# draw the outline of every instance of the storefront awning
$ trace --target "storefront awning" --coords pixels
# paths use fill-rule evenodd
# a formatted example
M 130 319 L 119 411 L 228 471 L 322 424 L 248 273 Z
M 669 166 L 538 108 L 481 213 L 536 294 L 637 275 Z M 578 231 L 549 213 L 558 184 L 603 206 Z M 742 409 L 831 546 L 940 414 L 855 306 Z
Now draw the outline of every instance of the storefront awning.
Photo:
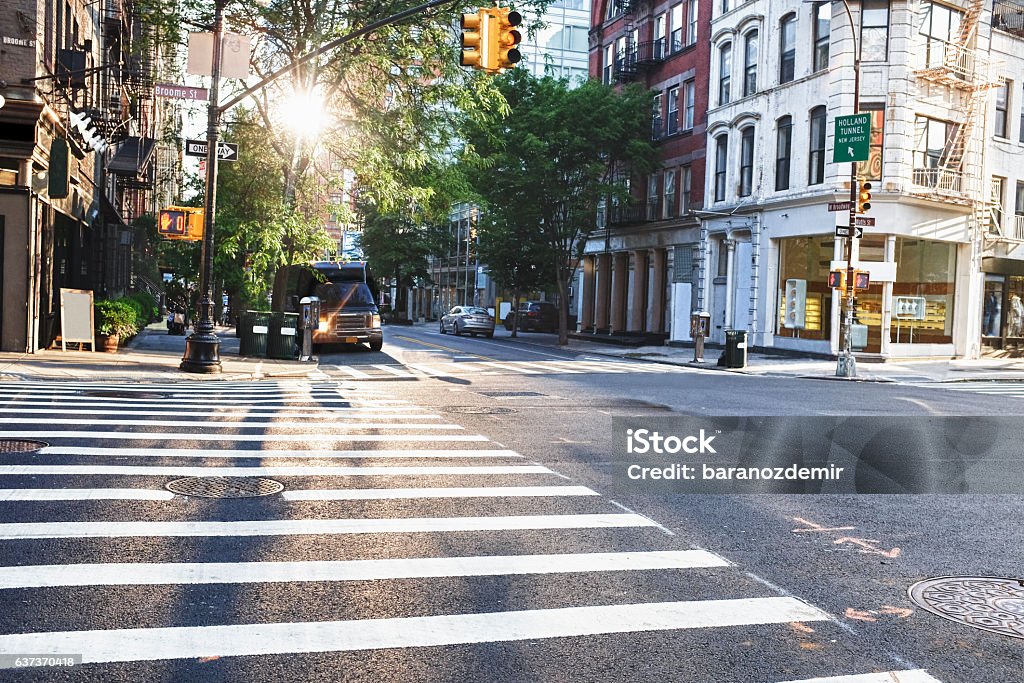
M 135 177 L 141 174 L 148 164 L 153 154 L 155 147 L 155 140 L 151 138 L 128 137 L 121 145 L 112 159 L 107 166 L 108 171 L 115 174 Z
M 983 257 L 981 270 L 986 273 L 1024 276 L 1024 260 L 994 257 Z

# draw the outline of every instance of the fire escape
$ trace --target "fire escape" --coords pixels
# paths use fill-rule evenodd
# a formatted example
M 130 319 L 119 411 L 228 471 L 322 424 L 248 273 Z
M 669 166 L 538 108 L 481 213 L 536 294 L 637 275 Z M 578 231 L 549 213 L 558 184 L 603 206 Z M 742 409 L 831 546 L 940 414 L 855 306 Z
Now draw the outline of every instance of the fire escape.
M 929 37 L 925 54 L 926 67 L 914 73 L 926 86 L 943 86 L 958 96 L 952 110 L 960 120 L 951 127 L 941 152 L 933 156 L 937 150 L 930 150 L 925 164 L 914 163 L 912 194 L 923 198 L 970 207 L 978 232 L 991 231 L 991 208 L 985 197 L 984 174 L 984 119 L 988 92 L 999 84 L 989 79 L 989 63 L 977 48 L 978 24 L 987 0 L 970 0 L 954 38 L 949 43 Z M 915 132 L 919 152 L 928 148 L 926 119 L 918 119 Z
M 666 53 L 666 37 L 657 40 L 639 41 L 636 36 L 635 17 L 636 11 L 641 0 L 615 0 L 623 16 L 623 25 L 622 34 L 626 39 L 625 53 L 616 55 L 615 79 L 621 82 L 630 82 L 638 79 L 651 67 L 662 62 Z

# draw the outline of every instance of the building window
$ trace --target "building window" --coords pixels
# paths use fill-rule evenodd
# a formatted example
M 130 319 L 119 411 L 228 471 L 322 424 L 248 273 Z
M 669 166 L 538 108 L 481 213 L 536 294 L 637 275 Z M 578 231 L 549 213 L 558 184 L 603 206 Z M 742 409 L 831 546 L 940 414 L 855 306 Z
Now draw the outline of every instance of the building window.
M 757 77 L 758 43 L 759 37 L 758 32 L 755 30 L 746 34 L 744 48 L 744 73 L 743 96 L 745 97 L 754 94 L 757 89 Z
M 994 135 L 1001 138 L 1009 138 L 1008 121 L 1008 101 L 1011 82 L 1004 79 L 996 90 L 995 106 Z
M 658 200 L 660 181 L 660 173 L 654 173 L 649 176 L 647 198 L 647 220 L 652 221 L 658 219 Z
M 809 165 L 809 175 L 808 184 L 812 185 L 824 183 L 826 130 L 826 106 L 820 106 L 811 110 L 810 117 L 810 142 Z
M 924 320 L 904 320 L 894 313 L 891 318 L 890 339 L 893 343 L 952 344 L 956 261 L 956 244 L 915 238 L 897 237 L 895 246 L 896 278 L 892 286 L 893 301 L 898 305 L 901 297 L 924 299 Z
M 681 197 L 680 214 L 684 215 L 690 211 L 692 207 L 691 193 L 692 191 L 692 171 L 691 166 L 687 165 L 682 167 L 681 172 Z M 1024 197 L 1019 190 L 1018 197 Z M 1024 208 L 1020 211 L 1024 214 Z
M 950 7 L 930 2 L 923 2 L 921 10 L 921 21 L 919 32 L 925 39 L 925 63 L 928 68 L 941 66 L 945 63 L 947 48 L 959 33 L 962 13 Z M 956 55 L 952 55 L 954 63 L 960 62 Z
M 919 116 L 915 122 L 915 142 L 913 184 L 928 187 L 938 187 L 940 182 L 940 168 L 947 158 L 947 146 L 955 133 L 955 124 Z M 960 192 L 959 174 L 948 174 L 941 179 L 943 189 Z
M 1020 97 L 1021 105 L 1020 125 L 1019 136 L 1019 141 L 1024 143 L 1024 91 L 1021 91 L 1021 99 Z
M 741 150 L 740 183 L 739 194 L 742 198 L 752 195 L 753 168 L 754 160 L 754 127 L 750 126 L 741 130 Z
M 605 53 L 602 78 L 604 84 L 608 85 L 612 83 L 614 56 L 614 48 L 612 44 L 610 44 L 605 47 Z
M 692 130 L 694 123 L 695 101 L 695 85 L 693 80 L 689 80 L 683 83 L 683 105 L 684 109 L 683 118 L 683 130 Z
M 867 161 L 858 162 L 857 175 L 863 179 L 873 181 L 881 181 L 882 177 L 883 164 L 884 132 L 885 123 L 884 104 L 861 104 L 861 113 L 870 113 L 869 157 Z
M 678 132 L 679 123 L 679 87 L 673 87 L 667 91 L 667 134 L 672 135 Z
M 670 9 L 670 38 L 671 52 L 677 52 L 681 50 L 683 46 L 682 40 L 683 38 L 683 8 L 682 4 L 678 4 Z
M 777 125 L 777 142 L 775 176 L 775 191 L 789 190 L 792 146 L 792 119 L 789 115 L 779 119 Z
M 794 80 L 795 74 L 796 30 L 796 17 L 793 13 L 782 18 L 780 25 L 780 59 L 779 78 L 780 84 Z
M 725 43 L 720 48 L 719 71 L 719 105 L 724 105 L 730 103 L 731 65 L 731 51 L 732 47 L 731 43 Z
M 696 45 L 697 39 L 698 17 L 698 0 L 688 0 L 687 13 L 687 25 L 686 46 Z
M 652 110 L 652 139 L 656 140 L 661 139 L 664 135 L 663 129 L 662 108 L 662 94 L 658 93 L 653 97 Z
M 728 141 L 727 134 L 723 133 L 716 138 L 715 180 L 714 184 L 715 198 L 715 202 L 725 201 L 726 184 Z
M 1015 214 L 1014 219 L 1015 221 L 1013 237 L 1016 239 L 1024 239 L 1024 181 L 1018 181 L 1016 185 L 1015 204 Z
M 815 5 L 814 12 L 815 19 L 814 26 L 814 40 L 813 71 L 817 72 L 828 68 L 829 64 L 830 31 L 831 9 L 831 3 L 823 2 Z
M 861 62 L 882 62 L 887 61 L 889 10 L 889 0 L 862 0 L 861 7 Z
M 991 180 L 990 199 L 990 219 L 989 232 L 996 234 L 1003 234 L 1005 195 L 1006 179 L 998 176 L 993 176 Z
M 654 56 L 658 58 L 663 58 L 666 53 L 665 47 L 666 25 L 666 15 L 663 13 L 656 17 L 654 25 Z
M 721 0 L 721 10 L 722 14 L 728 13 L 733 7 L 733 0 Z
M 669 169 L 664 172 L 663 199 L 663 212 L 662 217 L 667 219 L 675 216 L 676 210 L 676 173 L 674 169 Z
M 834 237 L 798 237 L 779 239 L 779 278 L 776 289 L 780 294 L 777 308 L 778 312 L 776 334 L 783 337 L 797 337 L 807 339 L 827 340 L 830 335 L 829 319 L 832 306 L 833 290 L 827 286 L 829 266 L 834 254 Z M 805 316 L 804 327 L 800 329 L 786 328 L 786 298 L 782 295 L 787 279 L 797 279 L 806 281 Z

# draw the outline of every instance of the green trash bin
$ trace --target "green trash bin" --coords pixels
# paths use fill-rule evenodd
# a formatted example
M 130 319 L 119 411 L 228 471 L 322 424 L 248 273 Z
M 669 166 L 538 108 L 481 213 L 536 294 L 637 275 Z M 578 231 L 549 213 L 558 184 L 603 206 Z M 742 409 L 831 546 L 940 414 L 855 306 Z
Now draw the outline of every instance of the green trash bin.
M 298 320 L 299 316 L 295 313 L 274 312 L 270 317 L 269 332 L 266 349 L 268 357 L 276 359 L 294 359 L 298 357 L 297 334 Z
M 720 360 L 719 365 L 730 368 L 744 368 L 747 364 L 747 355 L 746 330 L 725 330 L 726 343 L 724 352 Z
M 247 357 L 261 357 L 266 356 L 270 319 L 270 312 L 249 311 L 243 316 L 242 333 L 240 340 L 240 355 Z

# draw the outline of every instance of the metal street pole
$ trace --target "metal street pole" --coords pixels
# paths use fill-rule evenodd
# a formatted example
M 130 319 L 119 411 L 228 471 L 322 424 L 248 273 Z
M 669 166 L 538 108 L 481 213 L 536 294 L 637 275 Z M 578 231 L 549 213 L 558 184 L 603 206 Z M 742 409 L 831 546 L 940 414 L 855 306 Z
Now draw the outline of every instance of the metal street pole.
M 212 374 L 221 373 L 221 362 L 219 356 L 220 341 L 214 331 L 213 310 L 213 277 L 214 237 L 219 134 L 221 110 L 218 106 L 224 8 L 227 0 L 216 0 L 213 32 L 212 78 L 208 110 L 207 146 L 208 150 L 204 226 L 201 256 L 200 279 L 201 297 L 200 301 L 201 317 L 195 327 L 195 331 L 186 341 L 186 349 L 179 368 L 187 372 Z
M 852 351 L 852 330 L 854 303 L 854 269 L 852 253 L 853 243 L 856 227 L 856 215 L 858 194 L 857 181 L 857 162 L 851 163 L 850 188 L 849 229 L 845 242 L 846 262 L 846 287 L 844 293 L 844 309 L 842 319 L 842 349 L 837 361 L 836 377 L 857 378 L 856 361 Z M 853 114 L 859 114 L 860 65 L 860 48 L 853 19 L 848 0 L 842 0 L 848 17 L 854 53 L 854 91 Z

